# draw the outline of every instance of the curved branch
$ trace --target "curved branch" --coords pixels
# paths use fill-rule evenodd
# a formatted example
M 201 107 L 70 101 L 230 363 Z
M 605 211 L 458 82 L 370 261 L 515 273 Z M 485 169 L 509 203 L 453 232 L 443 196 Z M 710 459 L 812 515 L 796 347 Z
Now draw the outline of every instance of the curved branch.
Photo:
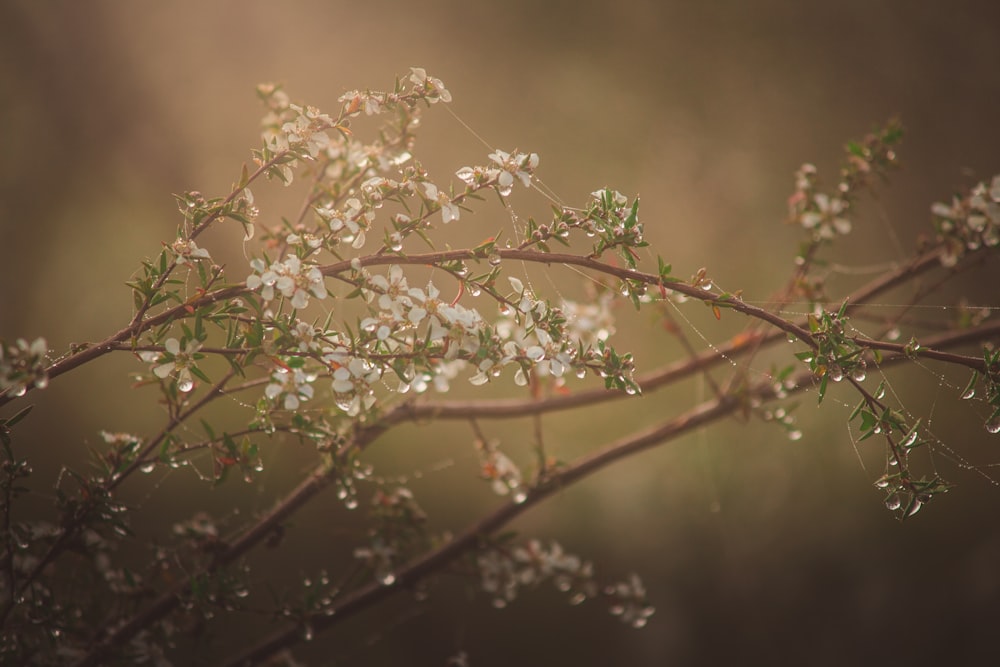
M 312 616 L 310 622 L 315 632 L 325 631 L 347 618 L 408 587 L 452 562 L 477 545 L 481 539 L 494 532 L 554 493 L 588 476 L 614 462 L 657 445 L 662 444 L 735 412 L 743 404 L 737 398 L 729 396 L 707 402 L 665 423 L 617 441 L 569 466 L 553 470 L 532 489 L 522 503 L 509 501 L 470 526 L 445 545 L 412 560 L 394 573 L 396 581 L 388 586 L 373 582 L 353 591 L 332 607 L 333 614 Z M 301 640 L 300 628 L 294 627 L 277 632 L 257 645 L 223 664 L 227 667 L 251 665 Z
M 399 589 L 401 581 L 412 582 L 455 559 L 481 536 L 494 531 L 555 491 L 584 477 L 619 459 L 665 442 L 734 412 L 744 404 L 730 394 L 705 403 L 674 419 L 623 439 L 566 467 L 552 471 L 534 488 L 522 504 L 508 503 L 472 526 L 439 550 L 414 560 L 396 573 L 397 583 L 390 587 L 374 584 L 363 587 L 344 597 L 333 616 L 316 618 L 315 628 L 320 629 L 353 612 L 370 606 Z M 129 641 L 143 629 L 176 608 L 195 576 L 209 574 L 240 557 L 265 539 L 284 521 L 330 484 L 338 468 L 334 463 L 316 470 L 268 513 L 228 546 L 211 565 L 183 580 L 94 646 L 90 653 L 75 665 L 81 667 L 99 664 L 108 651 Z M 620 395 L 599 389 L 572 396 L 551 398 L 540 401 L 459 401 L 420 405 L 409 403 L 398 406 L 375 426 L 359 430 L 352 441 L 338 452 L 339 462 L 366 448 L 391 428 L 399 423 L 430 418 L 447 419 L 467 419 L 471 416 L 492 418 L 519 417 L 575 407 L 603 400 L 616 400 Z M 1000 321 L 991 326 L 937 336 L 927 342 L 937 348 L 965 344 L 1000 334 Z M 293 642 L 297 636 L 296 629 L 276 635 L 231 663 L 235 665 L 260 658 Z M 715 360 L 700 358 L 673 365 L 654 374 L 660 386 L 699 370 L 701 364 L 719 363 Z M 811 386 L 812 375 L 806 372 L 799 375 L 789 393 Z M 909 358 L 901 354 L 882 361 L 886 365 L 903 362 Z M 756 390 L 763 399 L 774 398 L 769 387 L 763 386 Z M 741 350 L 751 349 L 748 341 Z

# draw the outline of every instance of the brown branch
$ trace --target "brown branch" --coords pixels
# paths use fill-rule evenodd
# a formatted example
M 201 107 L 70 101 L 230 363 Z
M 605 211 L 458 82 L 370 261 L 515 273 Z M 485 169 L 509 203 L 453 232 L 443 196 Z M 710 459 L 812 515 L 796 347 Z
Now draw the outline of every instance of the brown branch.
M 728 396 L 705 403 L 665 423 L 615 442 L 595 453 L 581 458 L 574 464 L 552 471 L 533 488 L 522 503 L 509 501 L 470 526 L 445 545 L 412 560 L 394 573 L 396 581 L 388 586 L 373 582 L 346 595 L 324 614 L 311 617 L 309 621 L 315 633 L 325 631 L 345 619 L 412 585 L 455 560 L 478 544 L 483 539 L 556 492 L 621 459 L 674 439 L 733 413 L 742 405 L 736 398 Z M 223 664 L 227 667 L 252 665 L 301 640 L 300 628 L 295 627 L 280 631 Z
M 557 490 L 577 481 L 622 458 L 670 440 L 732 413 L 744 404 L 732 396 L 725 396 L 703 404 L 672 420 L 621 440 L 564 468 L 552 470 L 532 489 L 524 503 L 508 503 L 475 524 L 439 550 L 416 559 L 396 573 L 397 583 L 389 587 L 371 584 L 346 595 L 336 608 L 332 618 L 317 618 L 313 625 L 317 631 L 352 613 L 368 607 L 400 589 L 400 582 L 411 583 L 452 561 L 477 543 L 479 537 L 494 531 Z M 212 573 L 241 556 L 265 539 L 284 521 L 330 484 L 338 468 L 332 464 L 316 470 L 268 513 L 236 540 L 209 566 L 183 580 L 121 626 L 112 634 L 99 640 L 77 667 L 99 664 L 108 651 L 128 641 L 144 628 L 176 608 L 194 577 Z M 601 389 L 540 400 L 484 401 L 455 401 L 421 405 L 408 402 L 395 407 L 375 426 L 359 431 L 353 440 L 338 453 L 339 462 L 365 449 L 384 433 L 401 422 L 433 419 L 452 419 L 521 417 L 580 406 L 604 400 L 613 400 L 626 396 Z M 992 326 L 938 336 L 927 340 L 928 344 L 940 348 L 964 344 L 996 335 L 1000 330 L 1000 321 Z M 714 360 L 705 356 L 673 365 L 651 376 L 650 381 L 660 386 L 699 370 L 699 365 L 717 363 L 721 360 L 713 352 Z M 293 642 L 299 636 L 296 629 L 276 635 L 230 663 L 235 665 L 258 659 Z M 812 376 L 807 372 L 800 375 L 790 393 L 812 386 Z M 908 360 L 904 354 L 883 360 L 885 366 Z M 763 386 L 757 390 L 762 398 L 771 398 L 769 387 Z M 740 350 L 751 349 L 751 342 L 746 342 Z
M 163 593 L 147 607 L 135 615 L 108 635 L 96 639 L 87 655 L 75 663 L 75 667 L 88 667 L 100 664 L 111 650 L 129 641 L 145 628 L 177 607 L 190 588 L 195 577 L 209 575 L 232 562 L 272 534 L 287 518 L 334 481 L 338 472 L 338 464 L 330 463 L 316 469 L 291 492 L 249 529 L 232 542 L 206 567 L 180 581 L 171 589 Z M 337 457 L 339 461 L 345 460 L 352 448 L 363 449 L 387 430 L 379 425 L 358 431 L 353 442 L 342 450 L 343 454 Z

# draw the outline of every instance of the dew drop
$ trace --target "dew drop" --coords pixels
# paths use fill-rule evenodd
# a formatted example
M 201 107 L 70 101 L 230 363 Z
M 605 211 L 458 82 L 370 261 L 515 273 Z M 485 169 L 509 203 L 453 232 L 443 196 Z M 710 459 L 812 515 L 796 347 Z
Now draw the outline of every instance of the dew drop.
M 314 637 L 314 631 L 311 625 L 306 624 L 303 628 L 302 634 L 304 641 L 311 641 Z
M 1000 417 L 995 417 L 987 422 L 985 425 L 986 430 L 991 434 L 995 434 L 1000 433 Z
M 916 441 L 918 435 L 916 429 L 908 435 L 900 442 L 900 446 L 904 448 L 908 448 L 912 446 Z
M 391 572 L 387 572 L 379 577 L 379 582 L 384 586 L 389 586 L 393 585 L 396 581 L 396 576 Z
M 919 499 L 915 499 L 906 514 L 907 517 L 912 516 L 918 512 L 922 508 L 922 503 Z
M 518 489 L 512 494 L 512 499 L 515 504 L 523 504 L 527 499 L 527 493 L 522 489 Z
M 156 462 L 147 462 L 140 465 L 139 469 L 141 473 L 147 474 L 151 473 L 156 467 Z
M 970 386 L 960 397 L 963 400 L 967 400 L 971 399 L 976 395 L 976 391 L 974 386 Z
M 586 369 L 582 367 L 576 370 L 575 374 L 577 378 L 582 379 L 586 377 Z
M 578 592 L 569 598 L 569 604 L 574 606 L 578 605 L 582 603 L 586 600 L 586 595 Z
M 355 510 L 358 506 L 358 502 L 356 498 L 352 497 L 345 500 L 345 507 L 349 510 Z
M 897 510 L 901 507 L 902 503 L 900 498 L 898 494 L 893 494 L 885 501 L 885 505 L 888 509 L 893 511 Z
M 882 477 L 877 480 L 874 484 L 875 487 L 881 489 L 887 488 L 889 485 L 889 481 L 886 477 Z
M 789 440 L 793 441 L 797 441 L 801 439 L 803 435 L 802 431 L 798 430 L 793 430 L 788 433 Z
M 179 383 L 177 385 L 179 391 L 183 393 L 187 393 L 191 391 L 194 387 L 194 382 L 189 379 L 184 379 L 177 382 Z
M 501 256 L 497 253 L 493 253 L 488 256 L 487 262 L 492 266 L 498 266 L 502 261 Z
M 860 365 L 854 369 L 853 368 L 851 375 L 854 380 L 858 382 L 862 382 L 866 379 L 867 375 L 865 366 Z

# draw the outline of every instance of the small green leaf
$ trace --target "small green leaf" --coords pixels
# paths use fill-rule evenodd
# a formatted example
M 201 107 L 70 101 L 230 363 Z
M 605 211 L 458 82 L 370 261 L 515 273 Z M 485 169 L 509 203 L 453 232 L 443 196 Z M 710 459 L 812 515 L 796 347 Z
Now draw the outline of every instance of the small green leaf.
M 862 399 L 854 409 L 849 417 L 849 422 L 854 420 L 862 411 L 866 404 L 865 400 Z
M 829 376 L 825 374 L 821 377 L 818 394 L 818 404 L 821 404 L 824 398 L 827 389 Z

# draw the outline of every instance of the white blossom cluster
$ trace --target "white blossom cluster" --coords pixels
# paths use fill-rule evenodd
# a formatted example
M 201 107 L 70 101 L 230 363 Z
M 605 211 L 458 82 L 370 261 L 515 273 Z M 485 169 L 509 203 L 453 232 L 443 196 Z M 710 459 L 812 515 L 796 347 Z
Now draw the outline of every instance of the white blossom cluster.
M 539 157 L 537 153 L 522 153 L 516 151 L 512 154 L 501 150 L 497 150 L 487 155 L 493 165 L 487 166 L 463 167 L 456 172 L 456 176 L 470 188 L 477 188 L 489 185 L 496 187 L 498 193 L 502 196 L 510 195 L 516 180 L 520 180 L 525 187 L 530 187 L 533 174 L 539 163 Z
M 20 396 L 26 393 L 29 388 L 34 387 L 45 388 L 48 383 L 46 369 L 47 341 L 43 338 L 37 338 L 29 343 L 26 339 L 19 338 L 11 344 L 0 340 L 0 393 L 9 391 L 16 396 Z
M 486 550 L 476 557 L 483 591 L 493 596 L 493 605 L 498 608 L 505 607 L 516 598 L 519 590 L 525 586 L 534 586 L 550 578 L 560 591 L 570 593 L 570 603 L 577 604 L 598 594 L 598 587 L 594 579 L 593 564 L 588 561 L 583 561 L 577 556 L 566 553 L 560 544 L 553 540 L 547 546 L 536 540 L 530 540 L 527 545 L 507 549 L 497 548 Z
M 211 258 L 207 249 L 200 247 L 191 239 L 179 238 L 172 243 L 170 247 L 176 257 L 176 261 L 177 265 L 185 265 L 200 260 L 210 260 Z
M 267 266 L 264 261 L 258 258 L 251 259 L 250 265 L 254 272 L 246 280 L 246 287 L 251 290 L 260 290 L 261 296 L 266 302 L 274 299 L 276 290 L 290 300 L 293 307 L 299 309 L 308 306 L 310 294 L 321 300 L 328 296 L 322 274 L 317 266 L 302 262 L 296 255 L 290 255 L 283 260 Z
M 424 68 L 414 67 L 411 70 L 410 81 L 416 86 L 419 91 L 423 92 L 428 102 L 433 103 L 440 101 L 447 103 L 451 102 L 452 96 L 440 79 L 428 76 Z
M 358 198 L 352 197 L 345 202 L 343 209 L 338 209 L 329 204 L 315 208 L 317 214 L 325 223 L 332 235 L 349 244 L 355 249 L 363 247 L 366 241 L 366 232 L 371 226 L 375 218 L 375 212 L 372 207 L 364 206 Z
M 514 501 L 518 503 L 524 502 L 527 498 L 521 471 L 513 461 L 498 449 L 494 441 L 476 443 L 480 456 L 481 476 L 490 482 L 494 493 L 502 496 L 513 494 Z
M 847 199 L 841 196 L 832 196 L 816 191 L 817 171 L 815 165 L 806 163 L 795 173 L 796 185 L 795 193 L 788 200 L 790 220 L 811 231 L 817 240 L 828 240 L 850 233 L 852 226 L 851 221 L 846 216 L 849 206 Z
M 368 276 L 366 284 L 362 291 L 371 308 L 372 315 L 360 321 L 362 330 L 373 338 L 380 352 L 411 352 L 419 346 L 436 349 L 444 360 L 475 357 L 481 348 L 481 336 L 488 327 L 477 310 L 442 299 L 440 291 L 431 281 L 423 288 L 410 287 L 400 266 L 392 265 L 385 276 L 380 275 Z M 405 371 L 404 383 L 412 382 L 418 377 L 414 366 Z M 409 387 L 401 387 L 399 391 L 406 391 Z
M 262 123 L 263 127 L 262 136 L 266 147 L 275 155 L 288 152 L 299 157 L 314 159 L 329 147 L 331 142 L 327 131 L 335 126 L 333 119 L 315 107 L 299 105 L 291 102 L 285 92 L 273 84 L 261 84 L 258 88 L 258 95 L 263 99 L 269 110 Z M 292 183 L 294 170 L 298 162 L 294 158 L 276 165 L 283 182 L 287 185 Z
M 336 332 L 326 332 L 297 319 L 289 331 L 299 352 L 321 363 L 331 378 L 336 404 L 351 417 L 371 409 L 376 402 L 375 387 L 387 373 L 399 378 L 397 393 L 423 392 L 432 386 L 443 392 L 462 368 L 471 366 L 470 384 L 482 385 L 499 376 L 507 366 L 513 366 L 515 384 L 527 385 L 529 371 L 561 381 L 566 373 L 573 371 L 581 378 L 589 365 L 601 364 L 602 356 L 591 347 L 606 340 L 614 330 L 610 296 L 585 305 L 565 300 L 566 313 L 536 298 L 517 277 L 508 278 L 513 291 L 504 304 L 506 311 L 492 327 L 476 309 L 445 299 L 432 281 L 421 288 L 411 287 L 401 266 L 390 265 L 385 274 L 373 274 L 359 265 L 355 270 L 361 294 L 369 306 L 369 315 L 360 320 L 358 336 L 352 343 Z M 292 306 L 307 304 L 307 288 L 315 296 L 324 283 L 317 267 L 306 268 L 293 256 L 268 266 L 261 260 L 253 260 L 254 272 L 246 285 L 259 289 L 264 300 L 273 299 L 278 292 L 292 297 Z M 286 361 L 276 365 L 264 395 L 291 411 L 313 396 L 312 384 L 320 373 Z M 392 359 L 409 359 L 405 365 L 392 365 Z M 161 377 L 175 370 L 158 367 Z M 161 361 L 178 365 L 173 357 Z
M 645 588 L 640 578 L 636 574 L 632 574 L 626 581 L 610 586 L 605 590 L 605 594 L 611 597 L 613 601 L 610 609 L 611 615 L 619 616 L 623 622 L 634 628 L 643 628 L 656 610 L 647 601 Z
M 940 237 L 944 242 L 944 250 L 939 258 L 944 266 L 954 266 L 965 252 L 983 247 L 993 247 L 1000 243 L 1000 175 L 995 175 L 989 185 L 984 182 L 977 183 L 965 197 L 954 197 L 950 203 L 934 203 L 931 208 L 936 229 Z

